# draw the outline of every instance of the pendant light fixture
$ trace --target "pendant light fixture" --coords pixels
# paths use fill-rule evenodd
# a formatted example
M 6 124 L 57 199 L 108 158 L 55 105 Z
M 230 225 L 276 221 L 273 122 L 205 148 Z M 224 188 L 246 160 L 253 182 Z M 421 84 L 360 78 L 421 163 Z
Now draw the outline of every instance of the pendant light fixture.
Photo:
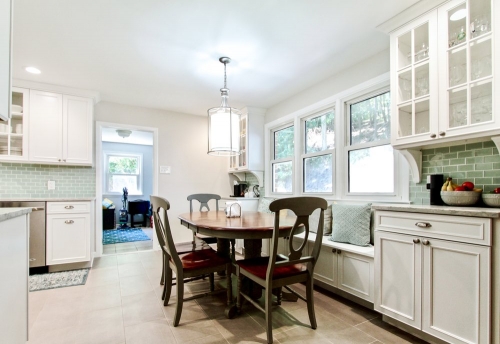
M 226 57 L 222 57 L 218 60 L 224 64 L 224 87 L 220 89 L 222 98 L 220 107 L 212 108 L 208 110 L 208 154 L 222 156 L 233 156 L 240 155 L 240 121 L 241 113 L 239 109 L 231 108 L 228 104 L 228 96 L 229 90 L 227 87 L 226 68 L 226 64 L 230 63 L 230 58 Z

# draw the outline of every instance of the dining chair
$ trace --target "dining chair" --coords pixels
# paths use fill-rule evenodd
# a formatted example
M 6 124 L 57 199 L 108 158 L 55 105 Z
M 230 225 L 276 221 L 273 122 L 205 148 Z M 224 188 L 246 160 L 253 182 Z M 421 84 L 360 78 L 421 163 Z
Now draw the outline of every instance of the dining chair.
M 265 314 L 267 338 L 269 344 L 273 342 L 272 329 L 272 318 L 271 309 L 272 305 L 273 289 L 280 291 L 283 287 L 307 303 L 308 312 L 311 328 L 316 329 L 317 325 L 314 309 L 313 286 L 313 273 L 320 251 L 323 236 L 324 212 L 327 208 L 326 200 L 316 197 L 296 197 L 274 200 L 268 208 L 275 214 L 271 245 L 270 256 L 253 258 L 236 261 L 236 272 L 238 279 L 237 312 L 241 313 L 242 302 L 244 298 Z M 290 253 L 286 256 L 277 252 L 280 227 L 280 211 L 285 209 L 295 213 L 296 219 L 289 236 L 288 247 Z M 264 308 L 241 289 L 243 276 L 264 288 L 265 301 Z M 318 207 L 320 210 L 320 219 L 318 225 L 316 237 L 312 251 L 306 254 L 306 249 L 310 232 L 309 223 L 309 217 Z M 306 293 L 305 297 L 294 290 L 289 285 L 297 283 L 306 283 Z M 297 242 L 297 235 L 305 232 L 300 247 L 296 248 Z
M 228 307 L 232 301 L 232 290 L 231 271 L 232 263 L 230 258 L 218 255 L 212 248 L 191 251 L 186 253 L 179 254 L 174 243 L 168 218 L 167 212 L 170 208 L 170 204 L 166 199 L 156 196 L 150 196 L 151 201 L 153 208 L 153 215 L 156 232 L 160 246 L 164 254 L 164 266 L 165 282 L 162 295 L 162 300 L 164 300 L 164 305 L 167 306 L 170 298 L 172 284 L 172 273 L 176 273 L 176 289 L 177 293 L 176 304 L 176 308 L 173 323 L 174 327 L 178 326 L 181 317 L 183 304 L 184 302 L 224 291 L 224 289 L 219 290 L 215 290 L 214 279 L 214 273 L 225 269 L 227 288 L 226 287 Z M 184 298 L 184 284 L 196 280 L 202 279 L 206 275 L 210 275 L 210 292 L 196 294 L 190 297 Z M 159 216 L 163 211 L 163 219 Z
M 210 194 L 200 193 L 198 194 L 192 194 L 187 197 L 187 199 L 190 203 L 190 213 L 194 212 L 193 211 L 193 200 L 197 200 L 200 204 L 199 211 L 203 211 L 203 208 L 206 208 L 206 211 L 210 211 L 210 208 L 208 204 L 209 200 L 215 200 L 216 204 L 215 212 L 219 210 L 219 203 L 218 203 L 222 196 L 215 194 Z M 202 240 L 208 244 L 212 244 L 217 243 L 217 238 L 213 237 L 210 237 L 194 233 L 193 234 L 193 240 L 197 238 Z

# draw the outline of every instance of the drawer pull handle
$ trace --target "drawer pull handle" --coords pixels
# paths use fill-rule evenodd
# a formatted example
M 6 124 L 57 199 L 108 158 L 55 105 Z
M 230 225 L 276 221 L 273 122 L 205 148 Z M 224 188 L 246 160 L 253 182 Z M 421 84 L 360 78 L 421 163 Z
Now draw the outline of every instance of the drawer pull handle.
M 430 228 L 431 226 L 431 224 L 426 222 L 419 222 L 415 223 L 415 226 L 422 228 Z
M 72 224 L 75 222 L 72 220 L 66 220 L 65 223 L 68 224 Z
M 414 241 L 413 242 L 416 244 L 420 243 L 420 239 L 416 238 L 412 240 Z
M 423 239 L 422 244 L 427 246 L 431 243 L 427 240 L 424 240 Z
M 336 253 L 337 251 L 334 247 L 332 250 L 332 253 Z
M 74 209 L 74 206 L 70 205 L 66 206 L 65 205 L 65 209 Z

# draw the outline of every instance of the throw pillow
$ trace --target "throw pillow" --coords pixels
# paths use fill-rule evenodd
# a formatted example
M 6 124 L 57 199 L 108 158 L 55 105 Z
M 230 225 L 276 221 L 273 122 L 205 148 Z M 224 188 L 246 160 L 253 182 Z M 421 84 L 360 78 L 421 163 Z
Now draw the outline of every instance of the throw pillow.
M 264 197 L 260 197 L 259 199 L 257 212 L 261 212 L 268 213 L 272 213 L 269 209 L 269 205 L 276 199 L 274 198 Z
M 325 211 L 324 214 L 324 222 L 323 235 L 331 235 L 332 229 L 332 205 L 329 205 Z M 320 209 L 316 209 L 311 215 L 309 218 L 309 226 L 310 230 L 312 233 L 316 233 L 317 231 L 320 213 Z
M 370 230 L 371 208 L 371 203 L 367 204 L 359 205 L 334 205 L 332 209 L 333 218 L 335 219 L 333 226 L 331 239 L 330 237 L 329 240 L 338 242 L 347 243 L 360 246 L 366 246 L 370 245 Z

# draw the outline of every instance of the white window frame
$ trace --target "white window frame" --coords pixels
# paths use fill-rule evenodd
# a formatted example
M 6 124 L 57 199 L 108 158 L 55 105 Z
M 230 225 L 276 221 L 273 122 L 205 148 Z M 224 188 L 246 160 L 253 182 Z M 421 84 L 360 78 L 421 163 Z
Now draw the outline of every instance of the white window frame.
M 335 193 L 335 171 L 336 161 L 335 153 L 336 141 L 334 144 L 334 148 L 330 149 L 326 149 L 318 152 L 306 153 L 306 131 L 305 129 L 306 121 L 319 117 L 328 112 L 333 111 L 334 115 L 334 126 L 337 119 L 337 115 L 336 111 L 335 106 L 330 106 L 325 108 L 310 115 L 300 118 L 300 129 L 301 133 L 300 138 L 301 149 L 300 162 L 301 169 L 300 170 L 300 193 L 304 195 L 329 196 L 333 196 Z M 308 158 L 323 156 L 323 155 L 332 154 L 332 191 L 322 192 L 307 192 L 304 190 L 305 186 L 305 160 Z M 335 141 L 337 135 L 335 126 Z
M 138 182 L 138 192 L 129 191 L 129 195 L 134 195 L 136 196 L 143 195 L 143 155 L 140 153 L 129 153 L 110 151 L 104 151 L 103 157 L 104 161 L 104 165 L 103 188 L 103 195 L 121 195 L 123 192 L 110 192 L 108 188 L 109 174 L 110 176 L 109 167 L 109 157 L 123 157 L 138 158 L 138 165 L 139 171 L 137 180 Z
M 270 151 L 269 153 L 271 157 L 269 167 L 270 165 L 270 177 L 269 181 L 270 189 L 271 193 L 275 195 L 293 195 L 296 189 L 296 184 L 295 177 L 297 174 L 295 170 L 295 160 L 297 145 L 297 140 L 294 139 L 294 154 L 289 157 L 279 159 L 275 159 L 275 133 L 282 130 L 290 127 L 294 127 L 294 138 L 297 137 L 296 134 L 297 126 L 293 123 L 288 122 L 288 123 L 272 129 L 270 133 L 272 145 L 269 145 Z M 292 162 L 292 192 L 274 192 L 274 180 L 273 167 L 275 163 Z
M 324 99 L 266 124 L 265 129 L 265 196 L 280 198 L 290 194 L 274 193 L 272 187 L 272 171 L 274 139 L 274 131 L 294 125 L 295 129 L 295 156 L 292 163 L 294 176 L 293 195 L 298 196 L 303 195 L 303 172 L 296 169 L 303 169 L 302 164 L 303 154 L 305 145 L 302 128 L 302 122 L 327 108 L 333 108 L 335 112 L 335 127 L 334 190 L 333 194 L 314 193 L 315 196 L 323 197 L 328 200 L 375 202 L 409 203 L 409 167 L 402 154 L 395 150 L 395 184 L 394 193 L 389 195 L 373 194 L 348 194 L 348 169 L 346 151 L 346 147 L 348 136 L 346 132 L 350 128 L 345 125 L 347 121 L 345 103 L 356 99 L 360 99 L 370 94 L 381 93 L 384 89 L 389 90 L 389 84 L 390 76 L 388 72 Z

